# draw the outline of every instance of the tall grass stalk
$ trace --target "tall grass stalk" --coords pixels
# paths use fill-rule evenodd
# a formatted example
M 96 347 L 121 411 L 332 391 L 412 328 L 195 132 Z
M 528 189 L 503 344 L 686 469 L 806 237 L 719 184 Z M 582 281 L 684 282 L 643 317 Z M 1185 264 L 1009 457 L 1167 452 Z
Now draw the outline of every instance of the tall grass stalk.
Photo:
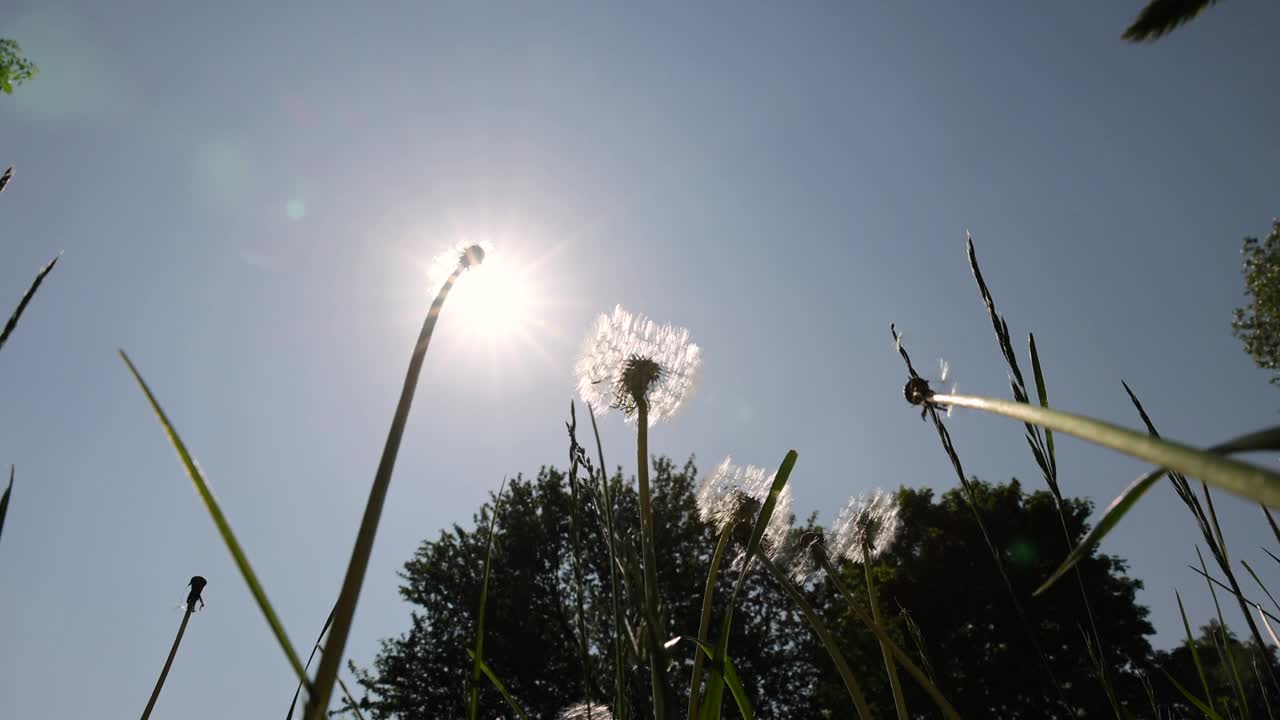
M 931 680 L 892 639 L 884 629 L 878 617 L 874 616 L 870 617 L 859 607 L 853 594 L 844 583 L 829 557 L 823 543 L 814 543 L 808 548 L 829 579 L 845 599 L 848 606 L 860 622 L 876 637 L 884 652 L 891 653 L 935 703 L 943 715 L 950 720 L 959 720 L 959 714 Z M 870 598 L 873 610 L 875 610 L 875 596 L 871 593 Z M 919 644 L 920 650 L 923 658 L 923 645 Z M 873 588 L 869 588 L 869 592 L 873 593 Z M 901 692 L 900 685 L 897 692 Z
M 1237 595 L 1232 588 L 1219 580 L 1208 574 L 1203 570 L 1192 565 L 1187 565 L 1191 570 L 1212 584 L 1240 599 L 1248 606 L 1254 608 L 1259 608 L 1259 603 L 1244 595 Z M 1280 618 L 1262 608 L 1261 615 L 1275 621 L 1280 622 Z
M 611 607 L 615 646 L 614 689 L 615 695 L 613 709 L 616 720 L 626 720 L 629 716 L 629 707 L 625 701 L 625 679 L 624 675 L 625 661 L 623 621 L 620 603 L 620 589 L 618 584 L 617 571 L 616 535 L 613 520 L 613 504 L 601 441 L 593 408 L 588 403 L 587 408 L 589 413 L 599 461 L 599 474 L 607 550 L 609 558 Z
M 304 669 L 308 670 L 316 654 L 321 648 L 322 642 L 324 637 L 332 623 L 336 609 L 336 604 L 329 614 L 316 640 L 305 664 Z M 305 679 L 299 681 L 286 716 L 286 720 L 292 720 L 293 714 L 305 682 Z
M 1179 594 L 1175 590 L 1175 595 L 1184 627 L 1187 648 L 1189 649 L 1197 675 L 1201 682 L 1207 703 L 1212 710 L 1214 706 L 1213 695 L 1206 676 L 1184 607 Z
M 973 240 L 971 236 L 967 240 L 967 252 L 969 263 L 995 334 L 998 346 L 1009 370 L 1010 388 L 1016 402 L 1030 403 L 1030 398 L 1006 321 L 997 311 L 993 297 L 982 275 L 977 259 Z M 1072 539 L 1065 512 L 1063 497 L 1060 490 L 1052 430 L 1024 423 L 1025 438 L 1052 496 L 1063 534 L 1065 554 L 1072 550 Z M 1100 684 L 1118 720 L 1123 720 L 1122 710 L 1112 684 L 1104 645 L 1095 620 L 1092 603 L 1082 574 L 1077 565 L 1074 572 L 1089 630 L 1086 640 L 1086 649 L 1094 663 Z M 1039 405 L 1044 408 L 1049 407 L 1046 385 L 1034 334 L 1028 334 L 1028 347 Z
M 427 350 L 441 311 L 450 291 L 463 272 L 483 261 L 484 251 L 478 246 L 472 246 L 461 252 L 457 266 L 444 282 L 429 309 L 419 336 L 411 355 L 402 390 L 372 485 L 364 514 L 337 603 L 337 609 L 326 649 L 315 677 L 313 693 L 309 695 L 305 717 L 309 720 L 324 720 L 334 685 L 344 653 L 394 467 Z
M 1221 638 L 1213 637 L 1223 666 L 1229 670 L 1240 704 L 1241 710 L 1245 717 L 1249 717 L 1248 703 L 1238 669 L 1231 652 L 1227 634 L 1227 628 L 1215 590 L 1212 582 L 1207 582 L 1218 619 L 1218 627 Z M 1203 575 L 1208 576 L 1207 567 L 1197 544 L 1196 551 Z
M 761 563 L 798 607 L 832 659 L 853 703 L 859 717 L 863 720 L 868 720 L 873 717 L 866 701 L 865 696 L 844 655 L 826 625 L 785 572 L 780 568 L 765 554 L 760 554 L 759 559 Z
M 708 642 L 712 615 L 714 592 L 724 554 L 732 537 L 733 525 L 727 523 L 719 536 L 716 546 L 713 552 L 703 596 L 697 640 L 700 645 Z M 688 708 L 688 720 L 697 720 L 701 697 L 703 653 L 695 651 L 690 684 Z
M 0 497 L 0 535 L 2 535 L 5 519 L 10 501 L 11 491 L 13 486 L 15 469 L 11 464 L 8 483 L 4 492 Z
M 52 270 L 62 255 L 59 254 L 38 271 L 32 283 L 22 297 L 0 333 L 0 348 L 2 348 L 16 328 L 22 315 L 46 277 Z
M 582 676 L 583 692 L 593 698 L 598 696 L 590 670 L 588 659 L 585 611 L 585 589 L 582 557 L 580 505 L 578 471 L 579 457 L 576 451 L 576 413 L 572 399 L 570 405 L 570 415 L 571 421 L 569 427 L 571 441 L 569 452 L 570 525 L 572 549 L 572 563 L 575 585 L 576 625 L 578 657 Z
M 490 576 L 492 555 L 495 538 L 496 523 L 500 512 L 502 495 L 505 488 L 506 477 L 504 478 L 495 497 L 493 510 L 489 525 L 486 551 L 477 617 L 475 648 L 473 655 L 473 671 L 469 693 L 468 716 L 469 720 L 478 720 L 479 685 L 482 672 L 484 631 L 488 584 Z
M 965 473 L 948 431 L 940 416 L 937 405 L 926 401 L 924 405 L 924 412 L 932 422 L 945 452 L 949 459 L 961 485 L 964 496 L 995 565 L 1026 637 L 1033 649 L 1048 681 L 1049 686 L 1057 696 L 1059 702 L 1070 715 L 1074 714 L 1040 644 L 1037 634 L 1010 579 L 1001 554 L 992 539 L 978 506 L 974 487 Z M 915 368 L 895 326 L 891 324 L 891 333 L 898 351 L 904 362 L 909 376 L 908 389 L 916 382 L 923 382 Z
M 196 602 L 201 602 L 200 594 L 205 584 L 204 578 L 197 576 L 192 578 L 191 587 L 179 628 L 155 686 L 146 706 L 141 716 L 141 720 L 147 720 L 150 716 L 161 692 L 187 627 L 189 620 L 195 609 Z

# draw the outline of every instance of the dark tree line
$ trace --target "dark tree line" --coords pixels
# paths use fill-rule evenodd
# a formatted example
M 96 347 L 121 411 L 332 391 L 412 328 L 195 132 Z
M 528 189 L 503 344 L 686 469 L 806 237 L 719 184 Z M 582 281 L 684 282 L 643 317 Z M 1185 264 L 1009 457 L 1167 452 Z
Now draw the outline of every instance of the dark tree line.
M 1014 480 L 1004 485 L 977 483 L 977 502 L 1027 609 L 1058 686 L 1052 687 L 1030 648 L 961 493 L 902 488 L 898 493 L 903 531 L 875 567 L 881 612 L 900 645 L 915 657 L 965 718 L 1067 718 L 1058 690 L 1075 717 L 1115 717 L 1085 643 L 1085 619 L 1078 588 L 1061 582 L 1042 598 L 1029 595 L 1066 552 L 1053 498 L 1044 491 L 1028 493 Z M 573 494 L 562 471 L 544 467 L 535 479 L 518 478 L 509 485 L 498 514 L 486 624 L 485 659 L 532 717 L 554 718 L 559 709 L 588 698 L 606 704 L 612 700 L 613 643 L 607 551 L 591 493 L 576 493 L 583 568 L 587 663 L 581 662 L 573 555 Z M 466 691 L 492 501 L 478 511 L 472 528 L 455 527 L 423 543 L 402 571 L 401 595 L 414 606 L 411 625 L 403 635 L 386 640 L 372 667 L 357 673 L 365 692 L 362 707 L 372 718 L 454 718 L 466 716 Z M 847 695 L 825 652 L 790 601 L 765 573 L 753 570 L 735 615 L 730 654 L 761 718 L 849 717 L 852 712 Z M 1126 575 L 1125 561 L 1095 552 L 1080 564 L 1103 643 L 1102 654 L 1122 705 L 1137 718 L 1172 718 L 1197 716 L 1163 673 L 1203 694 L 1186 647 L 1155 653 L 1146 638 L 1154 632 L 1135 596 L 1142 583 Z M 697 518 L 695 467 L 658 459 L 653 478 L 661 609 L 668 636 L 696 634 L 708 564 L 715 542 L 714 532 Z M 802 590 L 835 631 L 876 712 L 891 717 L 893 705 L 879 648 L 828 583 L 814 581 Z M 628 644 L 627 680 L 636 717 L 646 717 L 649 680 L 642 641 L 635 630 Z M 1255 660 L 1270 658 L 1227 634 L 1256 717 L 1266 717 Z M 637 513 L 635 488 L 618 474 L 611 479 L 619 534 L 634 546 Z M 667 677 L 678 717 L 683 715 L 691 668 L 690 647 L 683 643 L 672 649 Z M 1199 653 L 1216 674 L 1212 690 L 1224 698 L 1236 688 L 1212 642 Z M 1083 537 L 1091 507 L 1087 500 L 1068 499 L 1066 516 L 1074 542 Z M 623 603 L 629 627 L 637 628 L 642 613 L 638 576 L 624 582 Z M 925 717 L 936 716 L 932 702 L 908 679 L 903 682 L 909 708 Z M 481 717 L 508 717 L 511 712 L 488 685 L 481 688 Z M 722 573 L 716 600 L 717 620 L 737 571 Z M 849 588 L 864 587 L 861 567 L 844 565 Z M 797 525 L 797 533 L 814 528 L 812 518 Z M 735 718 L 737 709 L 727 701 L 724 715 Z

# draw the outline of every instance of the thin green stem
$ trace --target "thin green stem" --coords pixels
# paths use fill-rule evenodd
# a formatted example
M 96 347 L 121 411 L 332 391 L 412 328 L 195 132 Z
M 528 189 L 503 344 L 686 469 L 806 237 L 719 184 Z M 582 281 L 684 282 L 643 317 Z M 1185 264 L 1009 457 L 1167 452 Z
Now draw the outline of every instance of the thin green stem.
M 469 692 L 469 703 L 468 714 L 469 720 L 476 720 L 478 716 L 478 699 L 482 660 L 488 585 L 490 574 L 496 524 L 500 512 L 502 494 L 505 488 L 505 477 L 494 500 L 494 505 L 489 525 L 485 559 L 477 618 L 477 623 L 472 680 Z
M 324 720 L 350 631 L 396 459 L 429 343 L 447 296 L 466 266 L 461 262 L 443 284 L 429 310 L 411 356 L 402 391 L 371 488 L 365 511 L 338 600 L 334 623 L 330 632 L 330 638 L 316 675 L 314 693 L 309 697 L 305 717 L 309 720 Z
M 150 715 L 163 687 L 190 618 L 194 610 L 192 604 L 188 604 L 183 616 L 180 626 L 153 691 L 141 717 L 141 720 L 147 720 Z
M 587 404 L 598 454 L 602 501 L 604 506 L 604 514 L 606 537 L 609 559 L 611 598 L 615 647 L 615 693 L 613 710 L 618 720 L 626 720 L 629 713 L 625 702 L 624 649 L 624 638 L 617 573 L 617 564 L 613 518 L 613 506 L 601 440 L 593 408 Z
M 887 641 L 882 639 L 879 642 L 895 704 L 895 709 L 900 720 L 907 720 L 908 714 L 892 652 Z M 864 544 L 862 551 L 864 572 L 866 580 L 868 595 L 868 599 L 872 612 L 872 620 L 877 627 L 883 627 L 878 606 L 877 595 L 872 575 L 872 569 L 869 548 Z
M 856 616 L 881 642 L 885 644 L 907 671 L 934 701 L 944 716 L 950 720 L 960 720 L 958 713 L 927 676 L 889 636 L 877 622 L 866 614 L 857 604 L 854 595 L 844 584 L 823 548 L 814 548 L 816 559 L 837 589 L 845 598 L 847 603 Z
M 709 638 L 714 592 L 722 559 L 731 538 L 733 525 L 728 523 L 720 535 L 712 557 L 704 592 L 697 642 L 701 645 L 705 645 Z M 688 720 L 697 720 L 699 711 L 703 654 L 695 649 L 688 708 Z
M 773 576 L 776 581 L 796 604 L 821 641 L 834 662 L 860 718 L 864 720 L 869 720 L 872 716 L 864 695 L 847 661 L 824 622 L 783 571 L 766 554 L 762 553 L 757 557 L 761 563 Z
M 1076 437 L 1197 478 L 1239 495 L 1273 506 L 1280 506 L 1280 474 L 1252 465 L 1095 419 L 1027 404 L 983 397 L 949 394 L 933 394 L 928 402 L 938 405 L 969 408 L 1000 415 L 1070 434 Z
M 656 558 L 653 534 L 654 530 L 649 479 L 648 454 L 648 403 L 640 397 L 637 401 L 637 469 L 641 522 L 645 604 L 650 652 L 650 663 L 654 713 L 655 720 L 665 720 L 665 703 L 662 632 L 658 610 L 657 589 Z

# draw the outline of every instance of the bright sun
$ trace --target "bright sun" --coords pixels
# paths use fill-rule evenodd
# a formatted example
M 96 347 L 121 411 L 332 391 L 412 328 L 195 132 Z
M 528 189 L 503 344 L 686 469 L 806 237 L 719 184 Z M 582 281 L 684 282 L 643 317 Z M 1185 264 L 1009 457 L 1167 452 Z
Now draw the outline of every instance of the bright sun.
M 532 319 L 530 313 L 534 298 L 530 280 L 526 272 L 516 264 L 510 254 L 494 250 L 489 252 L 482 264 L 467 271 L 452 291 L 447 303 L 449 314 L 460 318 L 468 333 L 494 341 L 525 333 Z

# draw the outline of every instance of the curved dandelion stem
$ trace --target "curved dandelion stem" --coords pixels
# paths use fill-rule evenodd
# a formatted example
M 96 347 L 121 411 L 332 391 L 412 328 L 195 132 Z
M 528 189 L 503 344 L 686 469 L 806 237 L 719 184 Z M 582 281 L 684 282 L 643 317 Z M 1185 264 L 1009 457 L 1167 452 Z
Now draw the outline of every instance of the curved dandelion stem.
M 896 665 L 888 643 L 884 639 L 879 642 L 898 716 L 901 720 L 905 720 L 909 717 L 903 695 Z M 875 625 L 882 628 L 882 622 L 878 606 L 878 601 L 872 573 L 870 548 L 864 544 L 862 549 L 864 574 L 866 579 L 868 598 L 872 613 L 872 619 Z
M 153 691 L 140 719 L 147 720 L 150 715 L 163 687 L 190 618 L 194 609 L 189 605 L 185 611 L 178 631 Z
M 722 560 L 732 534 L 733 528 L 732 524 L 726 524 L 720 535 L 712 557 L 704 594 L 697 640 L 700 645 L 704 645 L 708 642 L 713 603 L 714 590 Z M 703 655 L 695 649 L 688 708 L 688 720 L 697 720 L 699 709 Z
M 955 709 L 925 674 L 888 635 L 879 624 L 856 604 L 856 599 L 844 584 L 823 548 L 814 546 L 814 556 L 836 588 L 845 598 L 850 608 L 861 622 L 888 648 L 908 672 L 933 700 L 945 717 L 951 720 L 960 720 L 960 716 Z
M 448 276 L 431 305 L 411 356 L 402 390 L 370 492 L 365 511 L 338 600 L 329 639 L 314 681 L 314 694 L 309 697 L 305 717 L 309 720 L 324 720 L 344 652 L 360 591 L 363 583 L 390 481 L 429 342 L 448 294 L 463 271 L 476 262 L 469 248 L 454 271 Z
M 863 720 L 869 720 L 872 716 L 859 683 L 857 682 L 847 661 L 826 625 L 783 570 L 778 567 L 765 552 L 758 556 L 759 561 L 773 576 L 776 581 L 795 603 L 820 639 L 835 664 L 855 706 L 859 717 Z

